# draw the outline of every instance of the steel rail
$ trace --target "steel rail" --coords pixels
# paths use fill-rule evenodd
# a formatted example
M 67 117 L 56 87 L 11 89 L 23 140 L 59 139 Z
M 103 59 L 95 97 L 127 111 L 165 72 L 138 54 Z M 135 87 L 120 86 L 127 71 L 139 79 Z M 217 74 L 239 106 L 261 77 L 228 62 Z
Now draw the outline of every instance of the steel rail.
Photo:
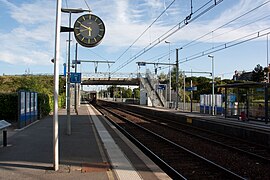
M 205 140 L 222 146 L 227 148 L 232 149 L 245 154 L 254 158 L 258 158 L 265 162 L 270 162 L 270 159 L 261 155 L 256 154 L 239 148 L 211 139 L 185 130 L 177 128 L 173 126 L 168 125 L 152 119 L 146 118 L 145 116 L 139 115 L 133 112 L 123 109 L 120 110 L 124 112 L 136 117 L 143 119 L 143 120 L 151 122 L 157 124 L 161 126 L 166 127 L 179 132 Z M 229 138 L 233 140 L 239 141 L 243 143 L 255 146 L 259 146 L 255 144 L 254 144 L 238 139 L 233 138 L 228 136 L 223 135 L 219 133 L 215 133 L 211 131 L 207 131 L 202 129 L 196 128 L 189 126 L 187 127 L 190 128 L 198 131 L 202 131 L 202 133 L 208 132 L 209 133 L 220 136 L 223 136 L 223 138 Z M 162 119 L 162 121 L 170 122 L 175 124 L 179 126 L 183 126 L 186 127 L 188 126 L 181 123 L 173 122 L 174 121 L 166 120 Z M 121 109 L 119 108 L 118 108 L 116 109 Z M 156 120 L 156 117 L 155 118 Z
M 101 107 L 105 110 L 112 114 L 116 117 L 121 120 L 129 123 L 136 127 L 141 129 L 164 141 L 180 149 L 185 151 L 186 152 L 211 165 L 211 166 L 215 167 L 228 174 L 229 174 L 234 177 L 240 179 L 245 179 L 245 178 L 223 167 L 203 157 L 199 155 L 176 143 L 172 141 L 167 139 L 160 135 L 145 128 L 133 122 L 132 122 L 126 118 L 108 109 L 109 108 Z M 156 153 L 151 152 L 154 154 Z M 131 136 L 133 135 L 128 135 Z M 155 156 L 157 156 L 156 154 Z

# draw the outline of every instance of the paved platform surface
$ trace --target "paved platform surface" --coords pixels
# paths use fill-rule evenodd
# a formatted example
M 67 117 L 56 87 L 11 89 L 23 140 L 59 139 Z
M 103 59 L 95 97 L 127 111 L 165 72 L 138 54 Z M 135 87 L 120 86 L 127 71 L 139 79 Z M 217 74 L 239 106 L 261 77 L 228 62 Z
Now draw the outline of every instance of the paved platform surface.
M 169 179 L 169 177 L 163 172 L 150 160 L 146 157 L 131 143 L 124 137 L 110 124 L 105 121 L 102 116 L 88 105 L 81 105 L 78 110 L 78 115 L 71 113 L 72 126 L 72 133 L 69 137 L 66 133 L 66 111 L 62 109 L 59 113 L 59 153 L 60 167 L 59 171 L 53 171 L 53 127 L 52 116 L 49 116 L 21 130 L 8 130 L 8 147 L 0 147 L 0 179 L 91 179 L 144 179 Z

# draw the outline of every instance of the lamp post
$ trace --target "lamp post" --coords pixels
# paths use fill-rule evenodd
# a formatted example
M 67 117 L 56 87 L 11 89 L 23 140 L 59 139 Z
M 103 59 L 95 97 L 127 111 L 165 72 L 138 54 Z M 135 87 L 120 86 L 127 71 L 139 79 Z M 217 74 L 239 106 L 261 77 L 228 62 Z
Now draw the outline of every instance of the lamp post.
M 60 27 L 61 19 L 61 15 L 60 8 L 61 10 L 62 1 L 61 0 L 57 0 L 56 9 L 56 17 L 55 36 L 55 41 L 54 60 L 54 100 L 53 119 L 53 156 L 54 154 L 53 167 L 56 172 L 59 168 L 59 139 L 58 113 L 58 103 L 59 83 L 59 69 L 60 49 L 60 33 L 61 25 Z
M 209 59 L 210 57 L 212 61 L 212 115 L 214 116 L 215 115 L 214 108 L 214 56 L 212 55 L 208 55 Z
M 269 77 L 270 79 L 269 73 L 270 69 L 269 58 L 269 46 L 268 33 L 267 36 L 267 64 L 266 62 L 267 66 L 267 71 L 268 69 L 267 74 L 267 83 L 269 83 L 270 82 Z
M 66 91 L 67 97 L 67 135 L 71 135 L 71 126 L 70 109 L 70 46 L 71 36 L 71 32 L 69 31 L 68 47 L 68 51 L 67 70 L 67 93 Z M 71 27 L 71 15 L 72 13 L 76 13 L 91 12 L 90 10 L 77 9 L 73 9 L 63 8 L 60 10 L 64 13 L 69 13 L 69 30 Z
M 170 64 L 169 67 L 169 108 L 171 108 L 171 75 Z M 169 44 L 169 65 L 170 63 L 170 46 L 171 42 L 167 41 L 164 42 L 168 44 Z

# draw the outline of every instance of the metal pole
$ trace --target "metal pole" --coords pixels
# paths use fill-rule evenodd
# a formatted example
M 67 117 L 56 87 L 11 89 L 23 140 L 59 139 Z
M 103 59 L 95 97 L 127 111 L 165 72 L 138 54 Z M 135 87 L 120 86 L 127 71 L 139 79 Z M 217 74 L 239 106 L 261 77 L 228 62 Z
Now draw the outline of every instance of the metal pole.
M 168 41 L 166 41 L 164 42 L 169 44 L 169 89 L 168 87 L 169 91 L 169 108 L 171 108 L 171 76 L 170 61 L 170 42 Z
M 185 87 L 185 71 L 183 71 L 183 76 L 184 76 L 183 80 L 184 84 L 184 97 L 183 99 L 184 107 L 183 106 L 185 112 L 186 109 L 186 105 L 185 107 L 186 104 L 185 99 L 185 90 L 186 92 Z
M 3 131 L 3 147 L 6 147 L 7 145 L 7 130 L 5 128 Z
M 53 163 L 54 169 L 56 172 L 59 168 L 59 136 L 58 131 L 59 133 L 58 126 L 58 103 L 59 83 L 59 67 L 60 47 L 60 34 L 61 12 L 62 0 L 57 0 L 56 15 L 56 19 L 55 38 L 55 48 L 54 67 L 54 101 L 53 120 L 53 150 L 54 158 Z
M 168 89 L 167 84 L 165 84 L 166 88 L 166 103 L 168 109 Z
M 170 83 L 169 92 L 169 102 L 170 100 L 169 104 L 170 102 L 169 106 L 171 109 L 171 88 L 172 90 L 171 85 L 171 73 L 170 64 L 169 67 L 169 85 Z M 170 63 L 170 41 L 169 43 L 169 65 Z
M 67 85 L 68 73 L 68 44 L 69 40 L 66 40 L 66 64 L 65 62 L 66 70 L 66 77 L 65 75 L 66 84 L 65 82 L 66 87 L 66 95 L 65 93 L 66 99 L 66 103 L 65 101 L 66 104 L 65 109 L 67 109 L 67 98 L 68 98 L 67 94 L 68 90 L 67 89 L 68 89 Z
M 71 135 L 71 125 L 70 108 L 70 44 L 71 36 L 71 32 L 69 32 L 69 36 L 68 49 L 68 64 L 67 81 L 67 135 Z M 69 13 L 69 28 L 71 28 L 71 10 Z
M 269 78 L 270 78 L 269 76 L 270 72 L 269 73 L 270 69 L 269 58 L 269 47 L 268 34 L 267 35 L 267 71 L 268 69 L 267 76 L 267 82 L 269 83 L 270 82 Z
M 77 83 L 75 83 L 74 90 L 74 97 L 75 109 L 76 114 L 77 112 Z M 78 43 L 76 43 L 75 50 L 75 73 L 77 73 L 77 59 L 78 61 L 77 57 L 78 47 Z
M 269 102 L 268 98 L 269 100 L 268 89 L 269 88 L 268 84 L 265 84 L 264 91 L 265 89 L 265 109 L 264 107 L 265 115 L 265 123 L 267 124 L 269 120 L 269 115 L 268 111 L 269 107 L 268 106 L 268 100 Z
M 178 53 L 178 49 L 176 49 L 176 107 L 175 108 L 177 111 L 178 107 L 178 96 L 179 98 L 178 92 L 178 88 L 179 74 L 179 66 Z
M 214 116 L 215 115 L 214 104 L 214 56 L 212 55 L 208 55 L 209 59 L 210 57 L 212 61 L 212 99 L 211 103 L 212 109 L 212 115 Z
M 192 103 L 193 99 L 193 91 L 192 90 L 193 86 L 192 78 L 191 80 L 190 85 L 191 83 L 191 108 L 190 112 L 194 111 L 193 110 L 193 101 Z M 192 77 L 192 75 L 191 73 L 191 79 Z
M 214 108 L 214 56 L 212 56 L 212 115 L 214 116 L 215 115 Z

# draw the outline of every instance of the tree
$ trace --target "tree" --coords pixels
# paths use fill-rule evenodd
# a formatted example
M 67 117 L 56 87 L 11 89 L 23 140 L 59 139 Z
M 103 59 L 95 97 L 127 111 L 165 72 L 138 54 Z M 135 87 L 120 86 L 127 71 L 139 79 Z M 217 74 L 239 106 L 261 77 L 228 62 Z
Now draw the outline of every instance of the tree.
M 123 98 L 131 98 L 132 96 L 132 91 L 129 87 L 128 89 L 124 88 L 123 91 Z
M 135 98 L 138 99 L 140 98 L 140 89 L 138 88 L 134 88 L 133 91 Z
M 252 81 L 258 82 L 262 82 L 266 79 L 265 74 L 263 67 L 259 64 L 254 68 L 254 70 L 252 72 Z

